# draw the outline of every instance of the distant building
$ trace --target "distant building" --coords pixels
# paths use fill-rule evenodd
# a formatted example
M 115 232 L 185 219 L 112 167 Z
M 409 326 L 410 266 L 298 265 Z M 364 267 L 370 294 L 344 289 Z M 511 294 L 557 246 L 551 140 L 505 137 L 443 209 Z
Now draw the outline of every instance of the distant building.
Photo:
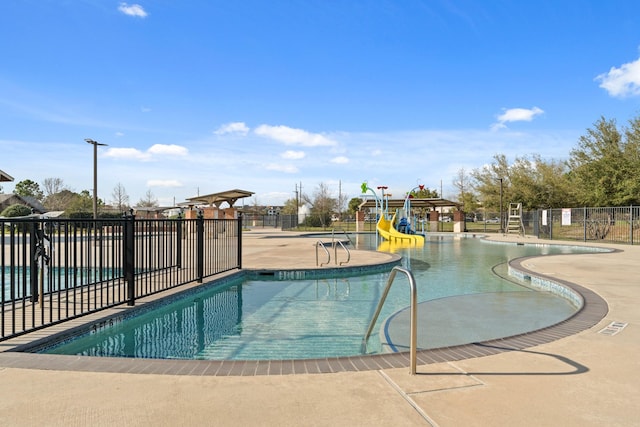
M 269 206 L 266 211 L 267 211 L 267 215 L 279 215 L 281 211 L 282 207 L 280 206 Z
M 36 199 L 32 197 L 28 196 L 22 196 L 15 194 L 0 194 L 0 212 L 12 205 L 17 204 L 23 205 L 29 207 L 35 213 L 42 214 L 47 212 L 46 208 Z

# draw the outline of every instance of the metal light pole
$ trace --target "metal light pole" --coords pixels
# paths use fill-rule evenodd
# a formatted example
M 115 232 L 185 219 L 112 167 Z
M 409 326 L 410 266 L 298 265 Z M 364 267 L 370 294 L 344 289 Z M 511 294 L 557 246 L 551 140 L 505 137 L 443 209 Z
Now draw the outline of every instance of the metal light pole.
M 381 198 L 381 208 L 383 212 L 382 211 L 381 215 L 385 215 L 388 207 L 388 198 L 387 201 L 387 208 L 385 208 L 385 195 L 384 190 L 388 188 L 388 186 L 377 186 L 377 189 L 381 190 L 382 197 Z M 376 220 L 378 219 L 377 217 Z
M 92 144 L 94 148 L 93 151 L 93 218 L 97 220 L 97 146 L 106 146 L 107 144 L 97 142 L 97 141 L 88 138 L 84 140 L 90 144 Z

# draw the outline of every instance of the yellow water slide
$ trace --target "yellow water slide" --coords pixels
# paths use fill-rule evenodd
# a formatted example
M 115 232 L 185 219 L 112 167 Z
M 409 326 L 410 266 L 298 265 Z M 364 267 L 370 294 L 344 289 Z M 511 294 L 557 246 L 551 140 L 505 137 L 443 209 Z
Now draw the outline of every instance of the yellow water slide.
M 396 216 L 394 215 L 391 220 L 387 220 L 384 215 L 381 215 L 376 227 L 382 237 L 390 242 L 397 243 L 407 243 L 415 246 L 424 245 L 424 236 L 417 234 L 410 234 L 402 233 L 395 229 L 394 225 Z

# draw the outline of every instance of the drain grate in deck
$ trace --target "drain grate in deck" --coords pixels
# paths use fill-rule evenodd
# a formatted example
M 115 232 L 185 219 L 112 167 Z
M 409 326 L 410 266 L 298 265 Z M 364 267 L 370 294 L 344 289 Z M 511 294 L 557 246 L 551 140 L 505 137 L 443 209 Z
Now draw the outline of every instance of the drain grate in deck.
M 612 322 L 607 326 L 603 329 L 598 332 L 601 334 L 611 336 L 615 335 L 623 330 L 628 324 L 629 323 L 617 322 L 613 321 L 615 322 Z

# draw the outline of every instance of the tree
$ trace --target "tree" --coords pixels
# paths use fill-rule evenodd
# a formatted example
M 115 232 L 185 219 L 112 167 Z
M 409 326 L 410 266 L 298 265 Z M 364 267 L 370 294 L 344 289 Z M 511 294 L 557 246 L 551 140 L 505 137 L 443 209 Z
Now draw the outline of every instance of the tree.
M 436 198 L 440 197 L 436 189 L 432 190 L 431 191 L 428 187 L 424 187 L 421 189 L 416 190 L 418 191 L 411 191 L 410 193 L 412 197 L 417 198 Z
M 348 211 L 350 214 L 354 214 L 359 210 L 359 206 L 362 204 L 363 200 L 360 198 L 351 198 L 348 204 Z
M 338 214 L 341 215 L 344 210 L 345 206 L 346 202 L 347 204 L 348 195 L 342 192 L 341 187 L 341 182 L 340 184 L 340 188 L 339 192 L 338 197 L 336 200 L 336 204 L 335 208 Z
M 43 182 L 43 187 L 45 199 L 64 190 L 65 188 L 62 178 L 46 178 Z
M 4 209 L 0 214 L 0 216 L 8 218 L 15 217 L 26 216 L 31 214 L 31 209 L 27 206 L 20 204 L 13 204 Z
M 15 186 L 14 193 L 21 196 L 32 197 L 39 201 L 43 201 L 44 195 L 39 186 L 39 184 L 29 179 L 18 182 Z
M 464 168 L 461 168 L 458 172 L 453 182 L 454 187 L 458 190 L 457 200 L 462 206 L 462 211 L 470 213 L 476 211 L 479 206 L 476 195 L 474 194 L 471 182 L 471 176 L 466 172 Z
M 438 198 L 439 195 L 436 189 L 432 190 L 427 187 L 424 187 L 417 190 L 413 190 L 408 194 L 414 198 L 426 199 L 431 198 Z M 422 206 L 421 208 L 411 208 L 421 217 L 425 217 L 430 209 Z
M 295 199 L 288 199 L 283 206 L 281 213 L 284 215 L 294 215 L 298 214 L 298 201 Z
M 61 178 L 46 178 L 43 182 L 43 186 L 44 196 L 43 203 L 46 208 L 53 211 L 64 211 L 73 198 L 75 194 L 66 188 Z
M 313 198 L 311 213 L 313 217 L 319 221 L 319 226 L 326 227 L 331 221 L 331 215 L 335 212 L 337 205 L 337 201 L 330 196 L 330 193 L 327 185 L 321 182 L 314 193 L 314 200 Z
M 607 120 L 602 116 L 587 133 L 579 138 L 578 146 L 571 151 L 568 163 L 571 170 L 569 177 L 572 182 L 577 202 L 583 205 L 592 206 L 623 206 L 640 203 L 640 143 L 640 123 L 638 118 L 631 120 L 629 127 L 620 132 L 616 125 L 615 120 Z
M 47 209 L 53 211 L 66 211 L 70 206 L 76 197 L 79 195 L 67 189 L 64 189 L 56 193 L 51 194 L 45 197 L 44 204 Z
M 158 206 L 158 202 L 154 195 L 153 194 L 150 189 L 146 192 L 144 197 L 140 199 L 136 205 L 138 207 L 156 207 Z
M 112 197 L 112 202 L 117 208 L 120 212 L 124 212 L 129 209 L 129 198 L 124 187 L 120 182 L 114 188 L 111 195 Z
M 574 192 L 571 187 L 571 183 L 568 178 L 568 174 L 569 170 L 566 162 L 557 160 L 543 161 L 537 156 L 535 156 L 537 177 L 538 181 L 536 188 L 536 197 L 533 206 L 538 208 L 543 207 L 556 208 L 577 206 Z
M 470 173 L 474 181 L 473 185 L 478 193 L 480 201 L 485 209 L 493 211 L 498 211 L 502 201 L 510 199 L 509 194 L 509 165 L 505 155 L 495 155 L 494 156 L 494 162 L 481 168 L 475 169 Z
M 489 210 L 497 211 L 502 203 L 504 211 L 509 203 L 521 203 L 524 209 L 571 207 L 575 204 L 569 188 L 566 165 L 559 161 L 545 161 L 538 155 L 518 157 L 510 165 L 504 155 L 494 155 L 494 163 L 475 170 L 471 174 L 475 181 L 473 185 L 477 192 L 484 207 Z
M 88 190 L 84 190 L 79 193 L 72 193 L 73 195 L 65 211 L 69 216 L 78 216 L 78 214 L 83 214 L 92 213 L 93 209 L 93 198 Z M 98 205 L 102 205 L 104 203 L 100 200 L 98 200 Z

